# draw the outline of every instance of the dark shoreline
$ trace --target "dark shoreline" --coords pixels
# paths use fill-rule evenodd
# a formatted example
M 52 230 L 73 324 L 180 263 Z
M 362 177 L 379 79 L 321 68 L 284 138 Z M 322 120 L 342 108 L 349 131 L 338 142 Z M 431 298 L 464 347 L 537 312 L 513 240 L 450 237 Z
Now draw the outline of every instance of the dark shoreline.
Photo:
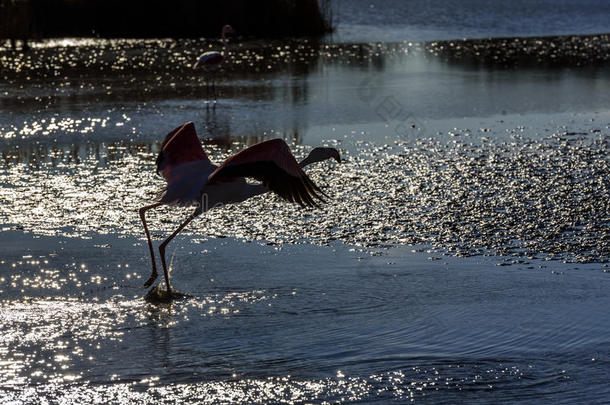
M 264 53 L 268 51 L 273 52 L 278 45 L 287 43 L 294 44 L 310 55 L 318 53 L 322 56 L 333 57 L 370 58 L 376 54 L 422 52 L 438 57 L 449 63 L 503 67 L 574 67 L 604 65 L 610 61 L 610 33 L 597 34 L 525 37 L 507 37 L 476 39 L 465 39 L 419 42 L 414 41 L 392 42 L 344 43 L 326 43 L 317 38 L 296 38 L 261 40 L 234 40 L 230 47 L 237 56 L 242 51 L 255 49 Z M 100 39 L 94 37 L 92 42 L 85 45 L 64 46 L 65 48 L 96 47 L 95 41 L 100 41 L 100 47 L 108 48 L 105 42 L 111 40 L 113 49 L 124 49 L 137 48 L 133 38 Z M 172 41 L 172 47 L 194 48 L 199 42 L 208 42 L 204 39 L 184 39 L 158 38 L 160 42 Z M 24 58 L 24 52 L 0 47 L 0 54 L 4 53 L 10 59 Z M 34 52 L 48 52 L 44 47 L 40 47 L 33 43 Z M 9 63 L 3 65 L 2 70 L 11 70 Z M 37 42 L 53 41 L 52 38 Z M 154 41 L 157 39 L 142 39 L 146 41 Z M 87 38 L 75 38 L 80 41 Z
M 447 60 L 456 62 L 486 65 L 496 65 L 509 67 L 516 66 L 538 66 L 549 67 L 598 65 L 610 61 L 610 34 L 580 35 L 567 35 L 557 36 L 497 38 L 453 40 L 429 42 L 425 45 L 426 50 Z
M 316 0 L 264 0 L 255 2 L 247 0 L 210 0 L 202 1 L 176 0 L 169 2 L 161 0 L 36 0 L 0 0 L 0 39 L 11 39 L 15 48 L 14 40 L 23 40 L 23 46 L 27 49 L 29 41 L 62 37 L 141 38 L 173 37 L 178 38 L 217 37 L 225 24 L 231 24 L 240 35 L 248 37 L 279 37 L 309 35 L 321 35 L 332 30 L 332 15 L 329 1 L 323 2 Z
M 468 38 L 432 41 L 373 42 L 363 43 L 342 43 L 330 46 L 337 49 L 344 48 L 363 47 L 368 48 L 370 53 L 383 52 L 425 52 L 451 63 L 456 63 L 486 66 L 511 67 L 572 67 L 601 65 L 610 62 L 610 33 L 600 33 L 596 34 L 577 34 L 513 37 Z

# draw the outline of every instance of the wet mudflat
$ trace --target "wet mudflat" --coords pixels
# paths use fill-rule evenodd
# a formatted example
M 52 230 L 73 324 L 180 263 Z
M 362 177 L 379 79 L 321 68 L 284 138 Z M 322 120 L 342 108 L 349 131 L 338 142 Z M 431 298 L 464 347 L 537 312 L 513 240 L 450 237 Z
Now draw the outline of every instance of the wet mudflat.
M 206 41 L 71 40 L 41 43 L 28 55 L 3 51 L 0 91 L 1 200 L 0 321 L 2 325 L 0 395 L 21 403 L 36 399 L 141 402 L 181 400 L 185 402 L 382 402 L 392 399 L 439 403 L 472 402 L 491 403 L 505 400 L 601 403 L 607 395 L 608 340 L 610 325 L 607 319 L 610 245 L 609 76 L 606 49 L 593 37 L 530 41 L 500 61 L 493 59 L 499 42 L 362 44 L 328 44 L 305 41 L 232 43 L 232 60 L 218 77 L 219 103 L 206 103 L 205 78 L 190 69 L 196 55 L 210 46 Z M 194 121 L 211 159 L 219 164 L 227 155 L 259 140 L 282 136 L 299 157 L 321 143 L 339 148 L 345 160 L 342 164 L 324 163 L 310 169 L 311 176 L 333 199 L 320 210 L 301 210 L 268 195 L 202 216 L 168 247 L 175 287 L 194 296 L 169 306 L 146 304 L 141 286 L 151 268 L 136 209 L 151 201 L 164 184 L 154 173 L 154 160 L 164 134 L 185 121 Z M 190 210 L 162 209 L 148 216 L 156 242 L 170 232 Z M 542 61 L 532 61 L 530 46 L 554 50 Z M 561 63 L 564 50 L 578 65 Z M 489 52 L 472 61 L 482 45 Z

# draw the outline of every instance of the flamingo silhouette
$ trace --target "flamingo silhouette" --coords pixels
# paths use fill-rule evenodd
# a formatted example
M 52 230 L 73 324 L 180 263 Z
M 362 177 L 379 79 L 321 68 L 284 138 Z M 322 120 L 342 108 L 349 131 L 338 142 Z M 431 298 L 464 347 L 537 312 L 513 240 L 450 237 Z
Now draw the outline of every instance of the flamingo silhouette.
M 193 122 L 188 122 L 170 132 L 166 137 L 156 161 L 157 173 L 161 172 L 167 183 L 165 190 L 156 203 L 140 208 L 139 213 L 148 242 L 152 264 L 152 274 L 143 286 L 149 287 L 158 276 L 153 246 L 145 217 L 146 211 L 163 205 L 196 206 L 195 211 L 166 239 L 160 244 L 159 249 L 168 293 L 171 297 L 170 281 L 165 258 L 165 250 L 169 242 L 194 219 L 202 213 L 222 205 L 242 202 L 251 197 L 273 191 L 285 200 L 296 203 L 303 207 L 318 207 L 317 200 L 324 202 L 320 194 L 325 195 L 309 178 L 302 169 L 307 165 L 332 158 L 340 162 L 340 155 L 335 148 L 315 147 L 304 160 L 298 163 L 284 140 L 278 138 L 265 141 L 251 146 L 228 158 L 219 166 L 214 165 L 206 155 L 197 136 Z M 245 178 L 255 178 L 263 184 L 249 184 Z
M 207 73 L 206 82 L 206 91 L 209 101 L 209 94 L 210 80 L 215 103 L 217 98 L 216 95 L 214 79 L 214 73 L 218 70 L 220 66 L 228 57 L 226 34 L 234 34 L 235 30 L 229 25 L 225 25 L 222 29 L 221 34 L 221 39 L 223 44 L 223 48 L 222 52 L 214 51 L 209 51 L 200 55 L 197 61 L 193 66 L 193 69 L 202 69 Z

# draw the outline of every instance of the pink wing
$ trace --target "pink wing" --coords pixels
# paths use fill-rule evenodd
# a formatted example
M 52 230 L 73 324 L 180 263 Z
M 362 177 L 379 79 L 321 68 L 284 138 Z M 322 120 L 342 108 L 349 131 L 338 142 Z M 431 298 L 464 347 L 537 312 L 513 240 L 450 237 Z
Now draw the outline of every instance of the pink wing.
M 170 182 L 172 178 L 171 172 L 178 166 L 185 163 L 196 161 L 203 161 L 210 162 L 202 147 L 192 122 L 188 122 L 174 129 L 167 135 L 162 145 L 162 149 L 158 156 L 156 161 L 157 169 L 157 173 L 161 172 L 166 181 Z
M 226 178 L 237 177 L 251 177 L 260 181 L 271 190 L 290 202 L 296 202 L 302 206 L 317 206 L 314 197 L 324 202 L 318 193 L 324 194 L 309 178 L 301 168 L 290 151 L 288 145 L 281 139 L 272 139 L 249 147 L 230 157 L 208 177 L 208 185 L 221 182 Z

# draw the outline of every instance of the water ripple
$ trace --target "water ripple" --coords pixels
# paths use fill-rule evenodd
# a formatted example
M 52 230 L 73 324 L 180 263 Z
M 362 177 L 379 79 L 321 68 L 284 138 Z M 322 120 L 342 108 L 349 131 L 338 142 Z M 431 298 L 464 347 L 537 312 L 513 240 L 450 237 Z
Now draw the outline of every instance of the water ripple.
M 209 212 L 198 230 L 187 231 L 210 236 L 265 240 L 272 243 L 329 242 L 338 239 L 352 245 L 379 246 L 398 244 L 432 244 L 460 256 L 483 254 L 511 255 L 520 257 L 523 264 L 535 257 L 577 262 L 606 262 L 610 256 L 610 156 L 608 135 L 568 136 L 559 134 L 541 140 L 515 139 L 511 142 L 486 140 L 481 142 L 421 140 L 382 146 L 361 143 L 357 151 L 344 151 L 346 162 L 340 165 L 322 165 L 310 171 L 312 178 L 331 194 L 334 200 L 318 211 L 302 211 L 271 196 L 259 197 L 240 205 Z M 4 205 L 0 206 L 1 221 L 36 233 L 84 236 L 90 233 L 116 232 L 131 235 L 142 234 L 136 210 L 152 199 L 164 184 L 154 173 L 153 162 L 158 145 L 137 144 L 85 145 L 66 148 L 15 149 L 5 152 L 1 167 Z M 185 213 L 161 209 L 151 214 L 150 224 L 157 237 L 170 231 Z M 215 161 L 221 162 L 228 152 L 211 145 L 206 147 Z M 306 148 L 295 146 L 297 156 L 306 153 Z

